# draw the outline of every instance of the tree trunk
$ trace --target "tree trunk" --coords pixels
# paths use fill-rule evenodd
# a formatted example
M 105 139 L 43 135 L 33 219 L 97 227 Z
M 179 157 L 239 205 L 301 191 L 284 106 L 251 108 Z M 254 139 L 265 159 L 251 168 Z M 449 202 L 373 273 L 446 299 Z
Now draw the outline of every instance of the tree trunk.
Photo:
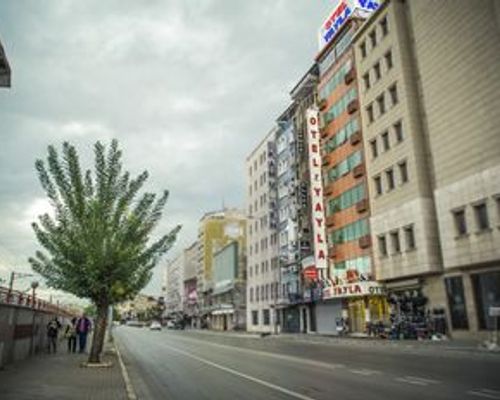
M 88 361 L 90 363 L 100 363 L 100 359 L 103 348 L 104 340 L 106 331 L 108 310 L 108 304 L 98 304 L 97 307 L 97 315 L 95 323 L 93 338 L 92 342 L 91 349 Z

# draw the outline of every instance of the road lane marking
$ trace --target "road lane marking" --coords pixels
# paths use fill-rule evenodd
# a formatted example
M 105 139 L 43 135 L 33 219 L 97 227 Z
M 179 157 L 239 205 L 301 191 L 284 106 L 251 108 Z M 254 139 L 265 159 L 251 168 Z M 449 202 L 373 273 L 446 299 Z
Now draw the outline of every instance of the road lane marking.
M 497 400 L 500 399 L 500 391 L 482 388 L 480 389 L 475 389 L 467 392 L 467 394 L 480 397 Z
M 363 369 L 349 369 L 350 372 L 356 374 L 365 376 L 369 376 L 377 374 L 379 374 L 382 372 L 375 370 L 367 369 L 361 368 Z
M 129 400 L 137 400 L 137 397 L 133 386 L 122 358 L 121 354 L 119 350 L 118 345 L 119 344 L 115 343 L 114 347 L 116 351 L 121 369 L 122 373 L 122 376 L 125 382 L 126 389 L 127 395 Z
M 285 388 L 274 384 L 246 374 L 225 366 L 218 364 L 206 359 L 197 356 L 191 353 L 180 350 L 170 346 L 163 343 L 163 346 L 173 351 L 196 360 L 203 363 L 226 372 L 253 382 L 280 392 L 301 400 L 317 400 L 313 398 Z
M 441 382 L 433 379 L 432 379 L 413 376 L 403 376 L 405 377 L 400 377 L 395 379 L 396 381 L 416 385 L 423 386 L 427 386 L 430 384 L 437 384 Z
M 176 337 L 182 340 L 194 342 L 198 342 L 204 345 L 208 345 L 235 351 L 268 357 L 286 361 L 290 361 L 300 363 L 311 366 L 328 369 L 332 369 L 345 368 L 345 364 L 337 363 L 329 363 L 298 357 L 292 356 L 276 353 L 272 353 L 259 350 L 254 350 L 241 348 L 217 343 L 213 343 L 195 339 L 182 337 Z

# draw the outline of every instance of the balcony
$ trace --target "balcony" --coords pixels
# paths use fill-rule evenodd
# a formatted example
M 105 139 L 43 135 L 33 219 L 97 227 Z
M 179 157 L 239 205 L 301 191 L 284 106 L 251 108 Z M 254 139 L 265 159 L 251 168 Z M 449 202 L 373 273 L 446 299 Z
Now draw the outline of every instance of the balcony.
M 349 114 L 353 114 L 355 112 L 359 109 L 359 103 L 357 99 L 354 99 L 349 103 L 347 107 L 347 111 Z
M 330 259 L 334 259 L 336 257 L 337 253 L 337 251 L 336 246 L 332 245 L 328 248 L 328 254 Z
M 326 217 L 326 226 L 329 228 L 333 227 L 335 224 L 335 220 L 334 215 L 330 215 Z
M 346 74 L 344 77 L 344 81 L 346 85 L 348 85 L 354 81 L 356 75 L 355 73 L 355 69 L 353 68 L 351 68 Z
M 359 178 L 363 176 L 365 172 L 364 164 L 363 166 L 362 164 L 357 166 L 353 169 L 353 174 L 354 178 Z
M 322 165 L 323 167 L 327 167 L 330 163 L 330 157 L 327 155 L 323 157 L 322 161 Z
M 368 209 L 368 200 L 366 199 L 364 199 L 356 203 L 356 210 L 358 213 L 362 213 L 367 211 Z
M 324 195 L 327 196 L 331 196 L 333 193 L 333 185 L 331 184 L 327 186 L 326 187 L 324 191 Z
M 321 135 L 321 138 L 324 139 L 328 136 L 329 133 L 328 132 L 326 128 L 322 128 L 320 131 Z
M 359 130 L 355 132 L 350 136 L 350 142 L 353 146 L 357 144 L 361 141 L 361 133 Z
M 327 105 L 327 100 L 325 99 L 321 99 L 318 104 L 320 111 L 324 111 L 326 109 Z
M 366 235 L 361 237 L 360 237 L 358 241 L 359 247 L 363 249 L 370 247 L 371 247 L 372 242 L 371 241 L 371 237 L 370 235 Z

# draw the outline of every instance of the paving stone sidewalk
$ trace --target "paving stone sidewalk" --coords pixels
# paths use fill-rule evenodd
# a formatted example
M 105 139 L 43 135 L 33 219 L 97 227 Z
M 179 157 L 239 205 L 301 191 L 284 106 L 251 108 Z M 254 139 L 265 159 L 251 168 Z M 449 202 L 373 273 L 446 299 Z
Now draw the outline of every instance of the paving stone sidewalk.
M 113 354 L 105 355 L 103 361 L 112 362 L 112 368 L 83 368 L 79 365 L 87 360 L 88 354 L 68 354 L 64 349 L 56 354 L 41 354 L 26 360 L 11 364 L 0 370 L 0 400 L 43 400 L 47 399 L 54 400 L 58 399 L 65 400 L 127 400 L 125 385 L 117 356 Z

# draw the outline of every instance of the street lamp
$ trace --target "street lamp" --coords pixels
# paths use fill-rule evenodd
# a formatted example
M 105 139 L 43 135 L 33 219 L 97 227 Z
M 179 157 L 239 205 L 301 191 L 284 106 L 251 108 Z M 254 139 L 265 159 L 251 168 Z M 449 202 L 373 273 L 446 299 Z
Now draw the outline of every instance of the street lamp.
M 8 294 L 8 298 L 9 300 L 12 294 L 15 278 L 16 276 L 20 278 L 29 277 L 33 277 L 34 275 L 30 273 L 25 273 L 12 271 L 10 277 Z
M 32 307 L 35 308 L 35 294 L 36 290 L 39 285 L 39 283 L 38 281 L 34 281 L 31 283 L 32 293 Z

